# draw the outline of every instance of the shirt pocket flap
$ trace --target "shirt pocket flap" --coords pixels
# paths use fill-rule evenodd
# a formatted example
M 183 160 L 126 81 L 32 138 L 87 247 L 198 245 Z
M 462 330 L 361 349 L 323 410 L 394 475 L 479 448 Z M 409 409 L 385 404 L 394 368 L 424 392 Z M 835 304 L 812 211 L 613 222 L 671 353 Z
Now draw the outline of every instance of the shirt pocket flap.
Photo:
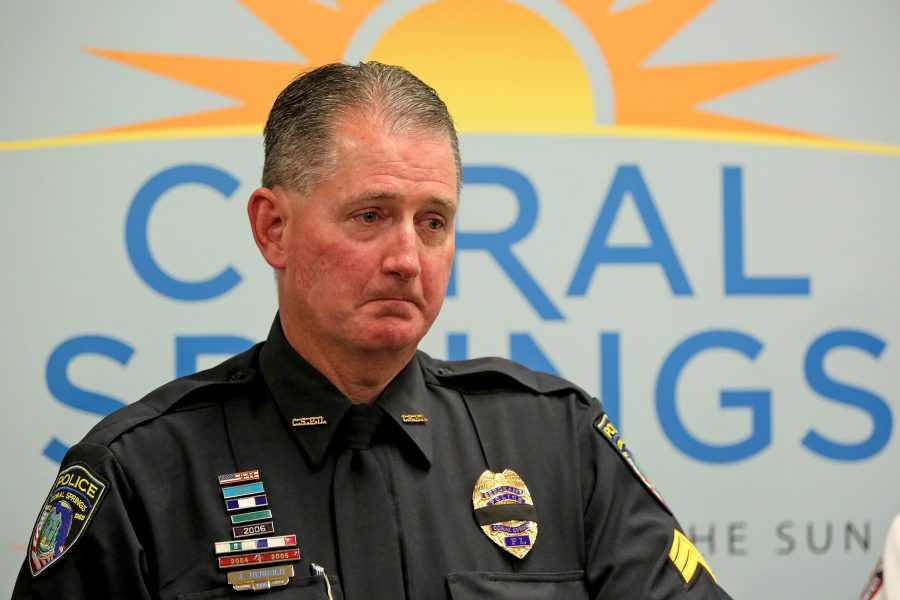
M 448 574 L 447 581 L 452 600 L 561 600 L 589 600 L 584 581 L 584 570 L 552 573 L 507 573 L 469 572 Z

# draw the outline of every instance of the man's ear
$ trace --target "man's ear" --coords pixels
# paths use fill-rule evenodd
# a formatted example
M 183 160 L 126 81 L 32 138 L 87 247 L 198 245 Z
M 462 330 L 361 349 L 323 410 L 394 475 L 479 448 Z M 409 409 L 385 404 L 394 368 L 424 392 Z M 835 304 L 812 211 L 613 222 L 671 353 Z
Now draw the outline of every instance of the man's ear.
M 276 270 L 284 269 L 286 262 L 285 234 L 286 232 L 287 204 L 288 199 L 283 194 L 264 187 L 255 190 L 250 196 L 247 209 L 252 232 L 256 244 L 267 263 Z

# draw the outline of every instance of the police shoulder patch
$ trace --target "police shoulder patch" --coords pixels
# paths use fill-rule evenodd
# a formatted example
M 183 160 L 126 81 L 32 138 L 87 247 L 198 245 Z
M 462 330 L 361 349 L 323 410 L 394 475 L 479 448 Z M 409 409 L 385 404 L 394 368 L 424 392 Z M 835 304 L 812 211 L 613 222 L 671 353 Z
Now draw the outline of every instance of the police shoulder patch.
M 78 540 L 87 527 L 108 486 L 107 482 L 95 475 L 84 465 L 76 464 L 61 470 L 46 500 L 33 530 L 28 552 L 28 561 L 32 575 L 36 576 L 66 553 Z
M 603 413 L 599 419 L 594 423 L 594 427 L 602 436 L 617 452 L 637 477 L 652 494 L 662 505 L 666 510 L 670 512 L 666 503 L 658 491 L 639 467 L 632 453 L 628 448 L 618 430 L 611 421 L 606 413 Z

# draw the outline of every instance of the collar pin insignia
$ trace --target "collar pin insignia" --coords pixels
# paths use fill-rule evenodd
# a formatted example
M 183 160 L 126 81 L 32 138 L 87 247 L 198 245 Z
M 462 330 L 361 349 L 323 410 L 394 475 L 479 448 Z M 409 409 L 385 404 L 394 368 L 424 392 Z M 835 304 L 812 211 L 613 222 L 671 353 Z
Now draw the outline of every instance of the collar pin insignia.
M 401 417 L 401 421 L 406 424 L 424 424 L 428 422 L 428 420 L 426 416 L 422 414 L 402 414 Z
M 292 418 L 291 423 L 292 427 L 301 427 L 314 426 L 327 425 L 328 423 L 327 419 L 321 415 L 316 416 L 300 417 Z

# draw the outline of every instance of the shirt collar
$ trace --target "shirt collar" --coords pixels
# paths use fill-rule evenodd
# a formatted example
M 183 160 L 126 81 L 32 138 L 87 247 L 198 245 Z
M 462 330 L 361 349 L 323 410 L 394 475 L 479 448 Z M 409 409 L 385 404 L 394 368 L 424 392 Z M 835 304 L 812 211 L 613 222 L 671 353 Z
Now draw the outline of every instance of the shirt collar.
M 352 403 L 329 381 L 292 348 L 284 335 L 279 316 L 276 316 L 268 337 L 260 353 L 260 371 L 285 424 L 311 462 L 317 467 L 321 465 L 341 421 Z M 412 446 L 430 466 L 432 455 L 431 422 L 427 421 L 427 398 L 429 393 L 425 383 L 418 352 L 407 366 L 395 377 L 375 402 L 397 426 L 391 428 L 400 438 L 413 442 L 400 447 Z

